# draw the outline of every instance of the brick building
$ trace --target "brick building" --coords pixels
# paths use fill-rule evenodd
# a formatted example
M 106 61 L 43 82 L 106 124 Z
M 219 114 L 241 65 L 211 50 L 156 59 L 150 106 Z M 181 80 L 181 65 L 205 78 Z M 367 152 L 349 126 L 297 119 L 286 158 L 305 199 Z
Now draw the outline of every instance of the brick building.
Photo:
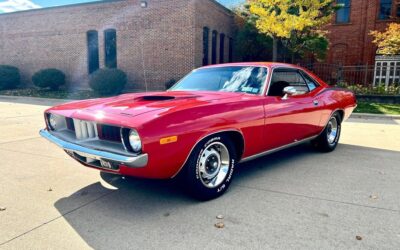
M 125 71 L 128 76 L 129 88 L 145 90 L 164 89 L 163 83 L 173 78 L 178 79 L 196 67 L 207 64 L 232 60 L 233 14 L 223 6 L 213 0 L 110 0 L 104 1 L 2 14 L 0 14 L 0 64 L 7 64 L 19 67 L 24 82 L 29 82 L 33 73 L 44 68 L 57 68 L 65 72 L 70 87 L 87 87 L 88 75 L 99 68 L 108 67 L 117 67 Z
M 353 65 L 358 65 L 373 64 L 376 56 L 376 47 L 372 42 L 373 38 L 368 34 L 372 30 L 384 30 L 389 22 L 400 21 L 400 0 L 337 0 L 338 3 L 341 3 L 345 6 L 337 12 L 333 21 L 328 27 L 329 32 L 330 48 L 328 52 L 327 62 L 332 64 Z

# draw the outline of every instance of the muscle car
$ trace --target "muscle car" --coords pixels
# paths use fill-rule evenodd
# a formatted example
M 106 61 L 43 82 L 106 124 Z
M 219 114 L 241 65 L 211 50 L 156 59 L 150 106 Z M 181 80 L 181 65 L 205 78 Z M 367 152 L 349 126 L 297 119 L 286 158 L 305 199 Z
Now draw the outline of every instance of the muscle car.
M 307 70 L 294 65 L 275 63 L 234 63 L 202 67 L 194 70 L 168 90 L 161 92 L 133 93 L 106 98 L 93 99 L 73 102 L 53 107 L 45 111 L 46 128 L 40 131 L 41 135 L 60 147 L 70 156 L 85 166 L 120 175 L 159 179 L 179 177 L 189 192 L 197 198 L 206 200 L 218 197 L 227 190 L 232 180 L 236 164 L 254 159 L 279 150 L 305 142 L 311 142 L 316 149 L 325 152 L 333 151 L 338 144 L 342 122 L 348 118 L 356 106 L 355 94 L 347 90 L 332 87 Z

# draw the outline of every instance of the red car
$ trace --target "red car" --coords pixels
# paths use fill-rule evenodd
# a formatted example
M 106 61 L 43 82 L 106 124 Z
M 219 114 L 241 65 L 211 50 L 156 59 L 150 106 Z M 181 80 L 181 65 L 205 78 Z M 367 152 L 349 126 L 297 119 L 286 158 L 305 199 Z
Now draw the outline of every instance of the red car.
M 78 101 L 57 106 L 44 111 L 47 128 L 40 131 L 41 135 L 59 146 L 74 159 L 86 166 L 122 175 L 161 179 L 181 177 L 190 193 L 201 199 L 211 199 L 219 196 L 225 192 L 231 183 L 236 164 L 247 161 L 309 140 L 320 151 L 328 152 L 334 150 L 338 143 L 342 122 L 349 117 L 356 105 L 355 95 L 350 91 L 329 86 L 316 76 L 304 69 L 297 66 L 277 63 L 237 63 L 209 66 L 194 70 L 166 92 L 133 93 L 113 97 Z

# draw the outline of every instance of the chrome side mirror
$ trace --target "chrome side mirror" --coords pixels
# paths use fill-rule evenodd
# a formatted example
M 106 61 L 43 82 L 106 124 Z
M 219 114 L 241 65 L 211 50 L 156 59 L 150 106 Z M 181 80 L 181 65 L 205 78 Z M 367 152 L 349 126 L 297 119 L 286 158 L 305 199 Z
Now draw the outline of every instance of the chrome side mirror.
M 285 94 L 282 99 L 286 99 L 290 96 L 296 95 L 297 93 L 297 92 L 296 88 L 292 87 L 293 86 L 287 86 L 289 87 L 285 87 L 283 90 L 284 95 Z

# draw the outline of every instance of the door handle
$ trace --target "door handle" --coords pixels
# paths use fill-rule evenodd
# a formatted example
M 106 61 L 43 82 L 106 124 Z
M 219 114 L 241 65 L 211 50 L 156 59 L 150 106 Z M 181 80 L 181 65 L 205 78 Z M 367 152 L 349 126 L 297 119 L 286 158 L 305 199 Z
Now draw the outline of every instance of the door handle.
M 319 103 L 319 101 L 318 100 L 314 100 L 313 103 L 316 107 Z

